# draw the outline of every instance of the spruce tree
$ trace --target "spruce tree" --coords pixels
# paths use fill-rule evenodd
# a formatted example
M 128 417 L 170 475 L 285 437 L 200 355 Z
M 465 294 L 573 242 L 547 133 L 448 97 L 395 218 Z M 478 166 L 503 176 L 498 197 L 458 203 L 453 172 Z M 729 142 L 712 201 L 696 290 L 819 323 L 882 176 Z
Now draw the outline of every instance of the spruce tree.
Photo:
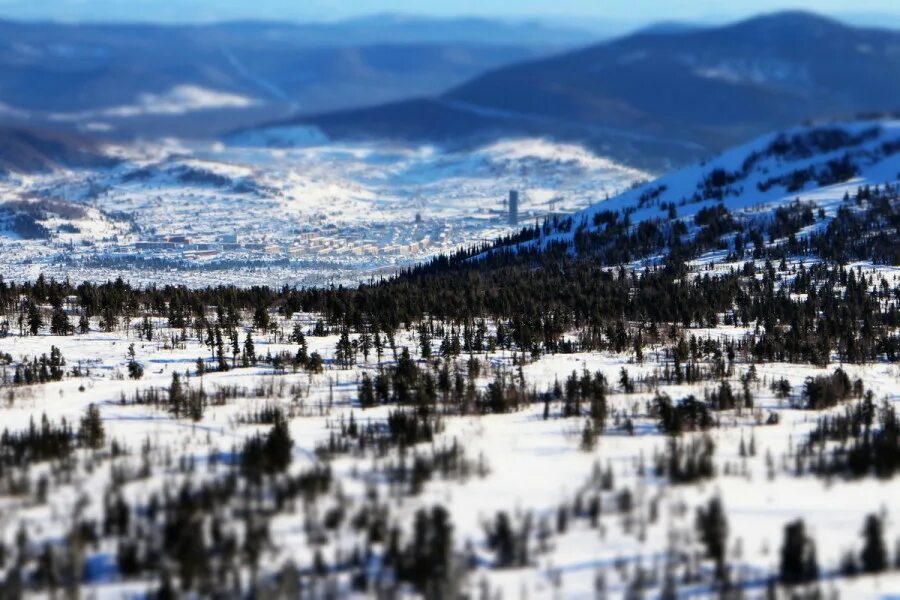
M 27 322 L 31 335 L 37 335 L 40 329 L 44 324 L 41 312 L 38 306 L 33 302 L 29 302 L 27 309 Z
M 172 380 L 169 389 L 168 399 L 169 403 L 169 409 L 178 419 L 184 411 L 185 407 L 185 395 L 178 372 L 173 372 Z
M 61 308 L 55 308 L 52 313 L 50 327 L 51 334 L 56 335 L 69 335 L 73 331 L 67 315 Z
M 375 402 L 374 386 L 371 377 L 366 373 L 363 372 L 359 389 L 359 400 L 362 408 L 368 408 L 374 406 Z
M 875 514 L 871 514 L 866 517 L 863 532 L 864 545 L 860 555 L 860 559 L 862 570 L 866 573 L 878 573 L 883 571 L 887 568 L 888 562 L 887 550 L 883 537 L 883 524 L 881 519 Z
M 82 418 L 78 434 L 78 438 L 84 446 L 93 449 L 98 449 L 103 447 L 105 440 L 105 432 L 99 410 L 94 404 L 90 404 L 87 409 L 85 414 Z
M 142 365 L 135 360 L 136 355 L 134 347 L 134 344 L 130 344 L 127 355 L 128 359 L 127 367 L 130 379 L 140 379 L 143 375 L 144 370 Z
M 257 361 L 255 350 L 255 346 L 250 332 L 248 332 L 245 340 L 243 357 L 245 366 L 255 365 Z
M 312 373 L 321 373 L 323 369 L 324 362 L 321 356 L 318 352 L 314 352 L 310 354 L 308 362 L 306 366 L 307 370 Z
M 780 581 L 787 585 L 795 585 L 808 583 L 817 579 L 819 572 L 814 541 L 807 536 L 804 523 L 801 519 L 786 524 L 784 532 L 784 539 L 781 550 L 780 573 Z
M 706 549 L 706 556 L 714 560 L 716 567 L 716 576 L 719 581 L 724 581 L 726 573 L 725 566 L 725 555 L 728 533 L 727 519 L 720 499 L 716 497 L 710 500 L 706 508 L 700 507 L 697 511 L 696 525 L 700 538 Z

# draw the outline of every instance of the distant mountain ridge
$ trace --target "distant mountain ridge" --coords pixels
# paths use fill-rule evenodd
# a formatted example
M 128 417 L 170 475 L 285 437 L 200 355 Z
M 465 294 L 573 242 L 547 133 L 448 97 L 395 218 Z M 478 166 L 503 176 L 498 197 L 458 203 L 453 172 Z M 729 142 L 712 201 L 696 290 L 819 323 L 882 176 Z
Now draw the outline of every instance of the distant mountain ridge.
M 487 70 L 587 42 L 593 34 L 572 28 L 554 27 L 535 22 L 510 23 L 483 19 L 431 19 L 382 16 L 343 22 L 315 24 L 244 22 L 186 25 L 128 24 L 76 24 L 0 21 L 0 122 L 53 125 L 112 135 L 176 135 L 209 136 L 239 126 L 282 117 L 297 111 L 332 110 L 438 93 Z
M 786 12 L 765 15 L 722 27 L 700 29 L 663 27 L 544 59 L 531 60 L 488 72 L 442 95 L 369 108 L 300 116 L 287 123 L 317 126 L 332 138 L 388 137 L 420 141 L 456 143 L 471 138 L 540 134 L 583 142 L 611 156 L 640 166 L 662 168 L 669 162 L 686 163 L 772 130 L 815 119 L 846 118 L 860 113 L 890 111 L 900 107 L 900 32 L 852 27 L 811 13 Z

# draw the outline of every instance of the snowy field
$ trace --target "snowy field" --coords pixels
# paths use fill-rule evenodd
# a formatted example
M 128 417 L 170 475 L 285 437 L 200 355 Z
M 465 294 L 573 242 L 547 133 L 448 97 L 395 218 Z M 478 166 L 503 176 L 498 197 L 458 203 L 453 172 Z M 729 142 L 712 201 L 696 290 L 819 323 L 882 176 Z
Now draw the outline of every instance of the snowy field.
M 196 461 L 193 479 L 224 477 L 227 466 L 206 465 L 212 456 L 227 457 L 261 426 L 242 423 L 241 416 L 265 406 L 279 406 L 286 413 L 294 446 L 290 472 L 299 473 L 327 461 L 335 481 L 315 512 L 300 508 L 279 510 L 270 523 L 271 544 L 264 550 L 264 573 L 290 560 L 302 569 L 313 562 L 316 549 L 328 558 L 344 556 L 360 543 L 359 534 L 344 520 L 320 543 L 310 543 L 311 526 L 328 506 L 340 504 L 348 515 L 374 495 L 389 503 L 392 520 L 409 533 L 417 509 L 441 504 L 450 512 L 455 550 L 476 561 L 465 579 L 471 590 L 490 590 L 491 597 L 545 597 L 590 598 L 604 591 L 613 597 L 624 596 L 640 572 L 647 597 L 662 594 L 661 568 L 669 559 L 680 580 L 679 596 L 712 596 L 711 562 L 705 559 L 694 526 L 695 512 L 713 497 L 720 497 L 728 519 L 727 557 L 733 583 L 748 597 L 765 597 L 768 579 L 777 571 L 783 527 L 801 517 L 816 545 L 823 592 L 844 597 L 890 597 L 900 589 L 900 574 L 846 578 L 839 571 L 846 554 L 859 554 L 862 524 L 869 513 L 883 516 L 889 552 L 899 541 L 896 482 L 868 476 L 854 480 L 796 472 L 794 453 L 804 444 L 821 412 L 797 409 L 807 377 L 830 374 L 837 365 L 824 369 L 785 363 L 754 365 L 755 377 L 748 385 L 753 408 L 717 412 L 718 425 L 707 432 L 715 445 L 713 478 L 674 486 L 654 466 L 669 444 L 648 408 L 658 390 L 676 399 L 692 394 L 701 399 L 720 383 L 673 384 L 654 382 L 667 361 L 662 345 L 645 347 L 641 364 L 632 353 L 552 354 L 533 361 L 505 352 L 480 352 L 447 361 L 450 368 L 466 369 L 472 357 L 482 365 L 474 384 L 483 390 L 504 368 L 522 389 L 548 390 L 574 372 L 602 372 L 609 383 L 607 428 L 589 448 L 583 443 L 583 418 L 563 418 L 562 400 L 525 405 L 507 414 L 447 416 L 433 441 L 405 449 L 406 458 L 458 443 L 471 467 L 466 474 L 427 480 L 415 494 L 384 480 L 384 467 L 404 454 L 393 447 L 384 454 L 320 452 L 341 423 L 384 423 L 390 407 L 361 408 L 358 387 L 363 372 L 374 376 L 380 368 L 374 355 L 344 369 L 334 361 L 338 335 L 313 336 L 316 315 L 294 315 L 291 322 L 277 321 L 268 334 L 242 325 L 240 339 L 252 331 L 258 357 L 299 348 L 285 339 L 296 323 L 305 331 L 309 350 L 326 359 L 323 373 L 281 372 L 266 364 L 201 375 L 196 372 L 198 357 L 214 368 L 208 347 L 192 339 L 170 346 L 182 332 L 166 328 L 164 319 L 155 318 L 153 341 L 139 340 L 134 328 L 108 333 L 97 331 L 69 336 L 10 336 L 0 340 L 0 351 L 17 359 L 60 349 L 68 370 L 77 366 L 82 374 L 42 385 L 6 386 L 0 416 L 4 429 L 22 431 L 46 414 L 54 422 L 78 423 L 90 404 L 98 405 L 108 445 L 114 441 L 125 451 L 115 459 L 106 451 L 79 450 L 69 477 L 50 485 L 41 502 L 28 495 L 0 497 L 0 538 L 11 548 L 23 529 L 34 547 L 64 539 L 73 514 L 103 522 L 103 504 L 114 470 L 151 463 L 151 475 L 115 486 L 136 506 L 146 505 L 151 493 L 184 477 L 168 461 Z M 176 418 L 167 408 L 123 403 L 141 389 L 168 390 L 174 372 L 182 373 L 186 388 L 203 389 L 211 400 L 219 389 L 244 389 L 247 396 L 208 404 L 199 419 Z M 122 582 L 115 565 L 116 544 L 102 540 L 85 551 L 87 563 L 99 565 L 84 590 L 93 598 L 116 598 L 141 593 L 157 585 L 154 580 Z M 519 527 L 527 521 L 528 565 L 496 569 L 496 555 L 486 541 L 485 527 L 502 511 Z M 842 365 L 851 380 L 859 378 L 878 402 L 900 403 L 900 368 L 896 364 Z M 726 378 L 737 393 L 750 366 L 737 357 Z M 684 331 L 684 335 L 741 337 L 748 331 L 732 328 Z M 126 376 L 130 343 L 145 374 L 137 381 Z M 396 346 L 417 353 L 417 334 L 408 331 L 397 336 Z M 769 384 L 782 378 L 790 382 L 789 396 L 777 399 Z M 341 595 L 350 594 L 349 581 L 337 569 L 332 577 Z M 627 394 L 618 383 L 623 368 L 637 387 Z M 37 463 L 26 475 L 35 486 L 47 467 Z M 601 502 L 595 518 L 586 516 L 588 501 Z M 396 364 L 387 348 L 381 366 Z M 685 433 L 681 442 L 705 435 Z

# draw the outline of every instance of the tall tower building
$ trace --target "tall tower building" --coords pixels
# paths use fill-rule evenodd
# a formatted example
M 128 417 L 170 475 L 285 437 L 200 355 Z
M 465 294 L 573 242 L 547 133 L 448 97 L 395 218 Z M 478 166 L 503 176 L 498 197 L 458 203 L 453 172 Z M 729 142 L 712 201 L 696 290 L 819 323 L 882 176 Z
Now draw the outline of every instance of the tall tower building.
M 508 209 L 508 220 L 510 225 L 518 225 L 518 219 L 519 194 L 518 190 L 509 190 Z

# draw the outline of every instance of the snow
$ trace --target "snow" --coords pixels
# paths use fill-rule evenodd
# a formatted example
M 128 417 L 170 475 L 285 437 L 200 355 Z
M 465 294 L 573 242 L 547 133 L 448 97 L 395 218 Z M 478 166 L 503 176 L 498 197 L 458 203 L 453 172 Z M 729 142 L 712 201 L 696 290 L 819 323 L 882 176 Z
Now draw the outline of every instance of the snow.
M 138 95 L 132 104 L 117 105 L 99 109 L 76 112 L 54 113 L 51 118 L 58 121 L 81 121 L 106 118 L 117 119 L 153 115 L 183 115 L 188 113 L 207 110 L 247 108 L 259 103 L 256 99 L 236 94 L 189 84 L 180 84 L 160 93 L 143 93 Z
M 637 508 L 632 520 L 615 510 L 615 495 L 605 492 L 600 530 L 590 529 L 584 520 L 574 520 L 566 533 L 553 537 L 549 551 L 535 554 L 532 567 L 502 571 L 481 567 L 473 580 L 485 577 L 506 596 L 525 590 L 532 597 L 550 596 L 557 587 L 567 598 L 591 597 L 597 570 L 606 565 L 608 590 L 616 597 L 623 589 L 612 577 L 616 563 L 651 565 L 664 557 L 674 538 L 684 551 L 697 547 L 692 531 L 694 510 L 718 494 L 727 510 L 730 554 L 748 592 L 765 590 L 765 578 L 777 568 L 782 529 L 792 519 L 803 518 L 816 542 L 823 573 L 832 579 L 845 551 L 858 551 L 860 527 L 867 513 L 886 513 L 889 548 L 900 533 L 894 517 L 896 482 L 865 478 L 851 482 L 793 475 L 791 461 L 781 462 L 808 434 L 817 415 L 794 409 L 773 397 L 766 383 L 785 376 L 798 391 L 807 377 L 832 371 L 802 364 L 757 364 L 759 382 L 752 387 L 759 409 L 779 413 L 779 425 L 759 425 L 753 412 L 720 414 L 722 426 L 709 432 L 717 446 L 715 458 L 719 475 L 711 481 L 674 487 L 654 476 L 652 456 L 665 448 L 666 440 L 645 415 L 643 406 L 654 394 L 649 389 L 626 395 L 614 388 L 608 399 L 612 408 L 634 414 L 637 435 L 629 436 L 612 422 L 591 453 L 579 450 L 581 419 L 558 419 L 558 405 L 546 421 L 540 404 L 506 415 L 448 417 L 435 445 L 459 442 L 470 460 L 483 460 L 489 474 L 460 481 L 431 480 L 420 495 L 392 505 L 394 513 L 409 526 L 416 508 L 440 504 L 451 510 L 457 547 L 471 541 L 485 566 L 493 557 L 483 544 L 483 525 L 503 510 L 520 519 L 527 511 L 554 526 L 557 507 L 571 504 L 580 491 L 591 488 L 594 470 L 612 468 L 616 490 L 630 489 Z M 288 389 L 297 384 L 308 391 L 301 401 L 307 412 L 290 420 L 295 445 L 294 471 L 313 465 L 316 444 L 328 440 L 332 424 L 353 414 L 359 423 L 386 418 L 387 408 L 358 409 L 355 383 L 362 371 L 373 372 L 374 361 L 342 371 L 331 365 L 323 375 L 290 374 L 274 377 L 266 366 L 204 375 L 201 383 L 208 393 L 221 385 L 274 385 L 274 399 L 246 398 L 207 408 L 201 422 L 177 421 L 170 414 L 144 406 L 120 406 L 117 399 L 138 389 L 167 386 L 174 371 L 192 371 L 195 358 L 209 353 L 206 348 L 190 340 L 185 349 L 167 349 L 160 341 L 142 342 L 118 332 L 68 336 L 10 337 L 0 340 L 0 351 L 19 356 L 48 352 L 50 344 L 58 346 L 70 365 L 91 363 L 90 376 L 16 390 L 16 400 L 0 406 L 3 427 L 21 429 L 44 414 L 76 423 L 89 403 L 98 403 L 108 436 L 134 448 L 148 438 L 176 453 L 204 460 L 210 453 L 226 456 L 237 442 L 261 428 L 237 423 L 237 416 L 266 402 L 295 406 Z M 21 522 L 40 540 L 62 536 L 64 522 L 78 496 L 85 493 L 89 501 L 84 513 L 97 515 L 108 471 L 101 469 L 54 492 L 46 506 L 20 507 L 0 498 L 0 504 L 15 517 L 0 525 L 1 536 L 10 543 Z M 544 390 L 574 370 L 602 370 L 613 383 L 624 366 L 633 376 L 657 367 L 656 351 L 649 349 L 642 365 L 626 354 L 594 353 L 546 356 L 523 367 L 527 386 Z M 289 558 L 304 566 L 313 559 L 305 540 L 302 514 L 286 512 L 271 524 L 274 546 L 268 564 L 277 565 Z M 900 367 L 894 364 L 842 365 L 851 378 L 861 377 L 877 398 L 900 403 Z M 331 462 L 343 493 L 352 503 L 364 497 L 374 480 L 365 474 L 376 465 L 367 458 L 341 455 Z M 111 555 L 100 553 L 90 558 L 91 588 L 102 599 L 123 593 Z M 900 574 L 825 582 L 854 597 L 875 597 L 900 585 Z M 138 360 L 146 366 L 142 381 L 124 380 L 125 351 L 134 342 Z M 145 499 L 166 480 L 164 475 L 126 485 L 128 498 Z M 311 349 L 331 358 L 336 336 L 308 337 Z M 709 383 L 666 387 L 672 398 L 702 394 Z M 290 347 L 256 334 L 258 354 Z M 737 446 L 754 438 L 756 455 L 740 457 Z M 482 358 L 508 365 L 510 354 L 500 352 Z M 702 594 L 708 583 L 684 587 L 683 592 Z M 413 343 L 413 332 L 398 335 L 398 346 Z M 775 458 L 774 478 L 767 475 L 768 454 Z M 157 339 L 167 339 L 170 332 L 158 322 Z M 657 505 L 658 518 L 648 518 L 650 503 Z M 189 385 L 200 386 L 201 378 L 190 376 Z M 723 335 L 742 335 L 732 327 Z M 737 365 L 735 377 L 747 366 Z M 328 406 L 321 415 L 314 407 Z
M 695 73 L 704 78 L 724 81 L 729 83 L 763 85 L 768 84 L 788 84 L 794 87 L 812 84 L 810 74 L 805 67 L 786 61 L 761 58 L 750 60 L 712 60 L 693 57 L 686 57 L 686 63 L 694 65 Z

